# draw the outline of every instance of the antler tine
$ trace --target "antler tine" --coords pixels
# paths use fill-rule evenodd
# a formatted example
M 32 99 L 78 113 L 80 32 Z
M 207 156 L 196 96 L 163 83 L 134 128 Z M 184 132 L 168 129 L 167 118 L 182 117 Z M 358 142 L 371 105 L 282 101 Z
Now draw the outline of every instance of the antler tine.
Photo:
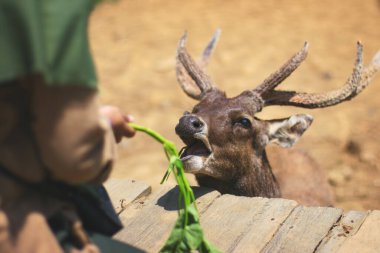
M 253 90 L 259 94 L 264 94 L 264 93 L 272 90 L 276 87 L 284 80 L 295 70 L 299 67 L 300 64 L 304 61 L 307 56 L 308 48 L 308 42 L 305 42 L 303 48 L 298 52 L 283 65 L 280 69 L 273 73 L 266 79 L 257 87 Z
M 220 37 L 221 33 L 221 29 L 217 29 L 214 34 L 213 36 L 204 50 L 201 56 L 200 63 L 201 64 L 199 64 L 202 69 L 205 69 L 207 66 L 211 55 Z
M 380 50 L 379 50 L 372 59 L 371 61 L 365 69 L 363 70 L 362 75 L 362 80 L 361 84 L 357 87 L 357 91 L 355 92 L 359 93 L 367 87 L 372 79 L 375 75 L 380 69 Z
M 187 73 L 184 67 L 181 63 L 177 56 L 176 65 L 176 72 L 177 80 L 181 87 L 184 92 L 190 97 L 194 99 L 199 100 L 201 99 L 201 93 L 200 93 L 196 83 L 194 81 Z
M 380 51 L 376 54 L 370 63 L 363 70 L 362 65 L 362 54 L 363 46 L 359 41 L 357 44 L 357 55 L 355 65 L 351 76 L 341 88 L 329 92 L 321 93 L 300 93 L 292 91 L 278 91 L 274 90 L 270 92 L 263 97 L 266 106 L 271 105 L 289 105 L 308 108 L 322 108 L 338 104 L 342 102 L 350 100 L 367 87 L 370 81 L 379 70 L 380 68 Z
M 197 65 L 190 55 L 188 53 L 185 47 L 187 36 L 186 31 L 181 38 L 178 46 L 177 53 L 177 61 L 176 66 L 177 78 L 180 85 L 187 95 L 195 99 L 199 100 L 209 91 L 213 89 L 213 85 L 211 79 L 202 71 L 201 67 Z M 210 54 L 215 43 L 215 42 L 210 41 L 211 46 L 209 50 L 208 47 L 204 50 L 209 54 Z M 200 93 L 196 91 L 196 86 L 200 89 Z

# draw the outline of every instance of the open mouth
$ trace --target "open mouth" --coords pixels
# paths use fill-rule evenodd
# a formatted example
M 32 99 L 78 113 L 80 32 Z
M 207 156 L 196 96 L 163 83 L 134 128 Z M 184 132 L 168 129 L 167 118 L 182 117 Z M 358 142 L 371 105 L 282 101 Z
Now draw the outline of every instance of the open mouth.
M 181 160 L 184 161 L 194 156 L 198 156 L 207 157 L 211 155 L 212 151 L 211 146 L 207 138 L 204 134 L 195 134 L 192 142 L 184 148 L 184 150 L 181 155 Z

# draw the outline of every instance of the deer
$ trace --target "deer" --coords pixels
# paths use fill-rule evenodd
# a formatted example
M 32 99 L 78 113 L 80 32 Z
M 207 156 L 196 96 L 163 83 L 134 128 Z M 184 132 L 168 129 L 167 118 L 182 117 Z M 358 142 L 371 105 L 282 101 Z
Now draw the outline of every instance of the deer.
M 372 60 L 367 66 L 363 66 L 363 45 L 358 41 L 356 59 L 352 73 L 343 86 L 337 89 L 319 93 L 308 93 L 276 89 L 306 58 L 308 51 L 307 41 L 299 52 L 293 55 L 290 59 L 255 88 L 246 90 L 234 97 L 228 98 L 225 93 L 216 86 L 205 70 L 213 50 L 220 35 L 220 30 L 217 30 L 201 55 L 201 59 L 198 63 L 191 57 L 186 48 L 187 32 L 182 36 L 178 44 L 176 60 L 176 74 L 178 83 L 187 96 L 198 101 L 191 112 L 185 112 L 175 127 L 175 132 L 185 145 L 180 156 L 186 173 L 194 174 L 199 185 L 217 190 L 222 194 L 230 194 L 239 196 L 293 199 L 304 206 L 334 206 L 334 198 L 324 170 L 306 153 L 291 147 L 296 143 L 313 122 L 313 116 L 306 114 L 297 114 L 287 118 L 268 120 L 259 119 L 256 114 L 268 106 L 291 106 L 312 109 L 333 106 L 352 99 L 365 89 L 380 68 L 380 51 L 376 53 Z M 270 144 L 278 144 L 278 148 L 269 148 Z M 282 148 L 290 148 L 288 153 L 283 152 Z M 271 164 L 275 165 L 273 170 Z

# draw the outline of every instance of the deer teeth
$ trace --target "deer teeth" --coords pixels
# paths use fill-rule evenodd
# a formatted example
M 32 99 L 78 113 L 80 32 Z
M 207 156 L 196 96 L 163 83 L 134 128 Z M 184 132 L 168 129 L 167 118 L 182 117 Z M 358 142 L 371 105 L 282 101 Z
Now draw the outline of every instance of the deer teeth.
M 194 138 L 199 140 L 202 141 L 205 146 L 210 152 L 211 153 L 212 153 L 212 149 L 209 141 L 207 136 L 204 134 L 200 133 L 196 133 L 195 135 L 194 133 Z

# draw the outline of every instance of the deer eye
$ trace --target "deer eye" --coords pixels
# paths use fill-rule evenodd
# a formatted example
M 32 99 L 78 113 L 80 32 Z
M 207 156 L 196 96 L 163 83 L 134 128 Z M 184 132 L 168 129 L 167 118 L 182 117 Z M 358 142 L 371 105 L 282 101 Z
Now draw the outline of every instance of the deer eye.
M 235 123 L 242 125 L 243 127 L 247 128 L 251 127 L 252 123 L 251 125 L 251 121 L 247 118 L 243 118 L 245 117 L 241 118 Z

